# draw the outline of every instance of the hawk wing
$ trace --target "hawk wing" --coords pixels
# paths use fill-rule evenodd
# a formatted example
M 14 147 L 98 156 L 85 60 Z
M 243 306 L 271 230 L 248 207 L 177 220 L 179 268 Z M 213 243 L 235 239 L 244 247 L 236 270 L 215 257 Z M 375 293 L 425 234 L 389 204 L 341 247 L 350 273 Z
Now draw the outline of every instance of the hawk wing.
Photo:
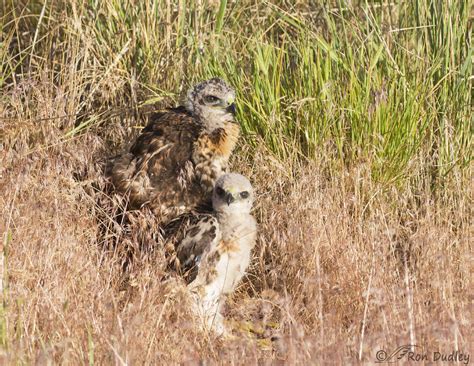
M 185 212 L 188 206 L 192 208 L 202 200 L 199 184 L 194 181 L 194 166 L 191 160 L 193 151 L 193 144 L 199 135 L 201 128 L 199 124 L 184 108 L 180 107 L 151 115 L 149 124 L 142 131 L 128 152 L 111 159 L 107 172 L 116 190 L 123 194 L 128 194 L 129 207 L 133 209 L 138 208 L 149 202 L 153 211 L 159 211 L 163 214 L 171 214 L 166 209 L 174 209 Z M 181 212 L 172 212 L 176 215 Z
M 177 257 L 179 260 L 182 272 L 185 273 L 188 280 L 190 283 L 196 277 L 202 255 L 207 250 L 218 242 L 221 238 L 221 234 L 218 221 L 216 217 L 212 215 L 203 215 L 197 223 L 186 230 L 183 240 L 178 245 L 176 251 Z

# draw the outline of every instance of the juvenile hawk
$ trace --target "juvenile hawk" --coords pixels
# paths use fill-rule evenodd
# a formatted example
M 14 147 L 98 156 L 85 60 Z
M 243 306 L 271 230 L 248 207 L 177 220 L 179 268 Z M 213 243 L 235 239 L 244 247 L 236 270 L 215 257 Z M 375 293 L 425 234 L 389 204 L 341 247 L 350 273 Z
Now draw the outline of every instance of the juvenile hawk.
M 228 161 L 240 134 L 240 125 L 234 120 L 235 108 L 235 91 L 221 79 L 215 78 L 197 84 L 189 90 L 185 106 L 158 112 L 150 116 L 149 122 L 138 137 L 129 151 L 112 159 L 108 166 L 107 171 L 116 190 L 123 195 L 128 196 L 128 207 L 135 210 L 147 204 L 163 223 L 181 214 L 189 212 L 201 204 L 210 201 L 215 180 L 226 170 Z
M 195 279 L 189 284 L 194 300 L 194 310 L 204 320 L 205 326 L 222 334 L 225 330 L 220 309 L 226 295 L 232 293 L 245 273 L 250 261 L 251 251 L 255 245 L 257 229 L 256 221 L 250 213 L 254 196 L 252 187 L 248 179 L 239 174 L 232 173 L 221 176 L 217 181 L 212 195 L 213 215 L 204 215 L 198 223 L 188 229 L 184 238 L 177 248 L 177 256 L 185 271 L 194 271 Z

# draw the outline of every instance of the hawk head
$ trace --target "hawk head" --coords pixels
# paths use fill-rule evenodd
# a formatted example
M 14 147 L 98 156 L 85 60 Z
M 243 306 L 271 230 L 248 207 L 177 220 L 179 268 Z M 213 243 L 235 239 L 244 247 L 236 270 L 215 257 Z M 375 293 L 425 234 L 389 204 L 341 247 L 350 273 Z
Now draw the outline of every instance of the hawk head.
M 223 175 L 216 181 L 213 193 L 212 201 L 214 210 L 219 213 L 242 214 L 249 214 L 252 207 L 254 196 L 252 185 L 246 177 L 236 173 L 229 173 Z
M 235 91 L 220 78 L 213 78 L 202 82 L 189 89 L 186 102 L 186 109 L 201 121 L 210 130 L 221 127 L 224 122 L 234 122 L 235 106 Z

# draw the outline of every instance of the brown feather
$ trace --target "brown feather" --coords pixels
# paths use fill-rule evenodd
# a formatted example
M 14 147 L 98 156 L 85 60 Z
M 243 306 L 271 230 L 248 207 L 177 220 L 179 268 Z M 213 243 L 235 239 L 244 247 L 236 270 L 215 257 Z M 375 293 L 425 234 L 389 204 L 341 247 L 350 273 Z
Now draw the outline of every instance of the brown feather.
M 107 172 L 117 192 L 128 197 L 130 209 L 138 209 L 147 204 L 155 214 L 160 215 L 162 222 L 167 222 L 181 214 L 189 212 L 209 201 L 215 180 L 221 173 L 220 164 L 225 169 L 229 158 L 238 138 L 240 129 L 238 124 L 229 122 L 222 128 L 218 128 L 210 133 L 206 132 L 198 121 L 182 107 L 152 114 L 149 118 L 149 122 L 135 141 L 129 151 L 111 160 Z M 215 160 L 220 161 L 216 168 Z

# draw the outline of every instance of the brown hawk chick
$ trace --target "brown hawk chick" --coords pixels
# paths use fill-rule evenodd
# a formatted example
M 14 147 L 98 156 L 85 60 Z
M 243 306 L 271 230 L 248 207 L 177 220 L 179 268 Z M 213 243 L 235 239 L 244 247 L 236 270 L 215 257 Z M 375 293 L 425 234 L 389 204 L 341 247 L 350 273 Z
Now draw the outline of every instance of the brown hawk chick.
M 252 186 L 247 178 L 239 174 L 232 173 L 221 176 L 217 181 L 212 195 L 213 215 L 203 215 L 199 222 L 188 229 L 184 238 L 177 248 L 177 255 L 185 270 L 197 269 L 196 277 L 189 285 L 194 301 L 194 309 L 197 314 L 204 322 L 204 326 L 215 331 L 219 334 L 226 333 L 220 309 L 226 295 L 231 294 L 244 275 L 251 258 L 251 251 L 256 243 L 257 226 L 256 221 L 250 213 L 254 197 Z
M 228 161 L 240 134 L 240 127 L 234 118 L 235 112 L 235 91 L 219 78 L 214 78 L 197 84 L 189 90 L 185 106 L 158 112 L 151 115 L 148 124 L 142 131 L 128 152 L 111 159 L 106 170 L 116 191 L 128 198 L 128 208 L 137 209 L 147 205 L 165 223 L 180 215 L 191 211 L 200 205 L 210 200 L 215 181 L 227 168 Z

